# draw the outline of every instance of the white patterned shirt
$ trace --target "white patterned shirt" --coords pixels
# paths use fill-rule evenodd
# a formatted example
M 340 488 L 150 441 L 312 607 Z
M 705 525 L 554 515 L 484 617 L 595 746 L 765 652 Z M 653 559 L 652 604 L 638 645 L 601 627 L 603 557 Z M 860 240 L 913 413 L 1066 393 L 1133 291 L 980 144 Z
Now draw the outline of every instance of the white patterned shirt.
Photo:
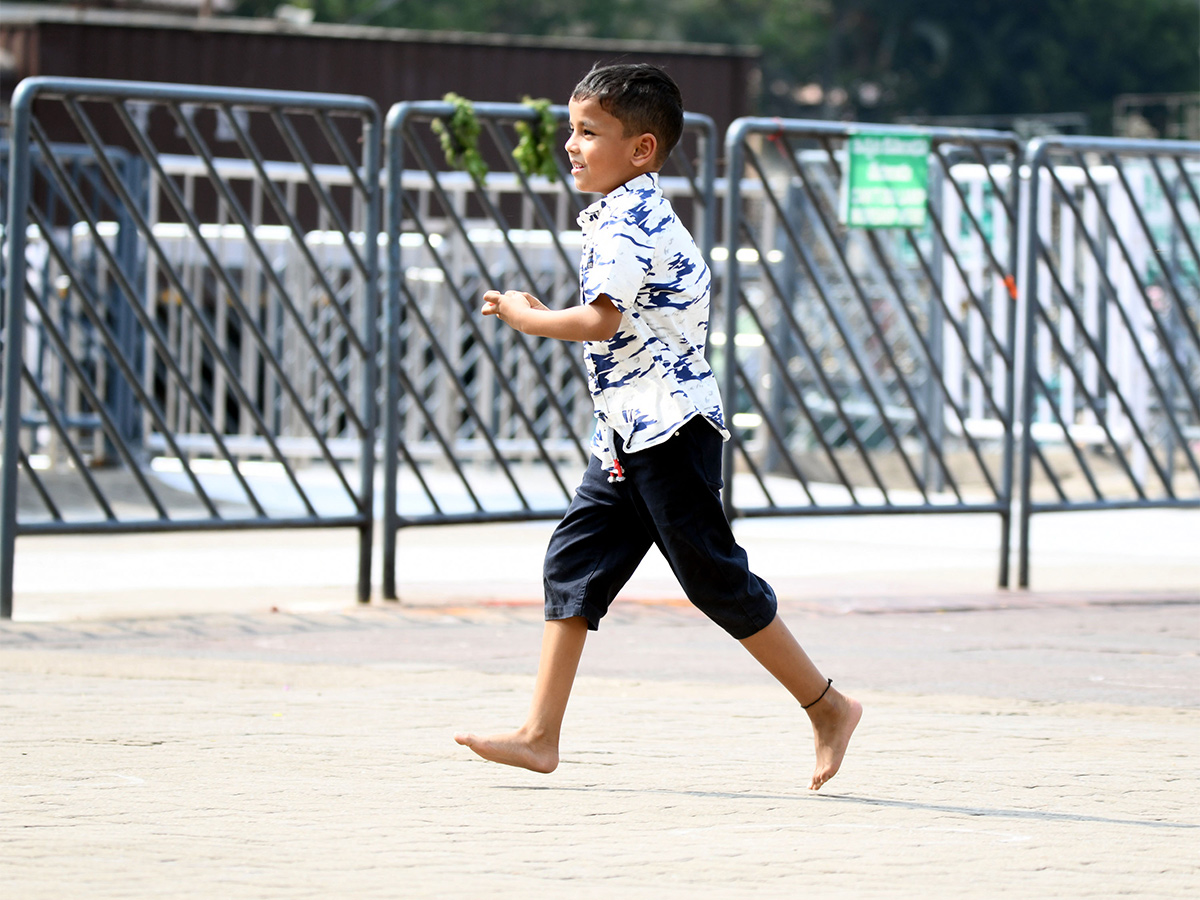
M 628 453 L 661 444 L 697 414 L 706 418 L 728 440 L 717 381 L 704 356 L 708 327 L 711 275 L 696 245 L 660 189 L 657 173 L 644 173 L 585 209 L 577 219 L 584 235 L 580 267 L 581 301 L 586 304 L 605 294 L 623 315 L 616 333 L 610 340 L 584 342 L 584 357 L 598 425 L 592 439 L 592 450 L 615 481 L 623 477 L 613 451 L 612 430 L 619 434 Z

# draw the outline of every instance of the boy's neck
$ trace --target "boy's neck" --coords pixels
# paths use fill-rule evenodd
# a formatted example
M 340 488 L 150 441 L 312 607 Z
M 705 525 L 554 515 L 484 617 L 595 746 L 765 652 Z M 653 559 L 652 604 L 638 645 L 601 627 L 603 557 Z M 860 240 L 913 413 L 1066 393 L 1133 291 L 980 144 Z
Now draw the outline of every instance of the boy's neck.
M 640 172 L 633 175 L 624 182 L 602 196 L 606 197 L 623 189 L 630 183 L 638 178 L 647 175 L 658 175 L 661 169 L 648 169 Z

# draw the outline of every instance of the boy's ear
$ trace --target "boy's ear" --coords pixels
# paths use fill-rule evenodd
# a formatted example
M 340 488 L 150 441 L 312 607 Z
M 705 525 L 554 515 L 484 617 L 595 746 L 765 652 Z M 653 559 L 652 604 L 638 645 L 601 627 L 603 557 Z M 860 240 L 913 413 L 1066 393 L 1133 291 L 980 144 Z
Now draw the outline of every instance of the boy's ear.
M 645 168 L 654 164 L 657 153 L 657 137 L 652 133 L 647 132 L 639 136 L 634 146 L 632 160 L 633 164 L 640 168 Z

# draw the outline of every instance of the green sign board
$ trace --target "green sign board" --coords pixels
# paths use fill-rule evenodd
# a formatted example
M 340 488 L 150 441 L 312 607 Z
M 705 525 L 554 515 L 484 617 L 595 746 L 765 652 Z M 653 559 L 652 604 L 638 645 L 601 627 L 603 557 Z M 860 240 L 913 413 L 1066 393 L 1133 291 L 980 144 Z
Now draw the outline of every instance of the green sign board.
M 928 193 L 928 155 L 930 151 L 930 139 L 926 136 L 906 134 L 860 134 L 849 137 L 847 167 L 841 183 L 839 199 L 839 216 L 841 223 L 853 227 L 879 228 L 896 227 L 921 227 L 925 224 Z

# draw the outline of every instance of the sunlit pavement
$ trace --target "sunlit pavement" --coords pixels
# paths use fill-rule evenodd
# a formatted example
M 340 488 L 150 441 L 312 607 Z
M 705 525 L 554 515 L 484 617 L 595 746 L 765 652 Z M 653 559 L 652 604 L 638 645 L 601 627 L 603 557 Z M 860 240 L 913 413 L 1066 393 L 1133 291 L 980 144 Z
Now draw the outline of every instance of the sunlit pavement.
M 455 730 L 507 730 L 525 716 L 540 639 L 540 560 L 550 525 L 413 530 L 400 536 L 400 603 L 354 604 L 355 539 L 349 532 L 18 540 L 16 620 L 0 625 L 4 761 L 0 873 L 7 897 L 456 897 L 469 895 L 615 897 L 1193 897 L 1200 891 L 1200 771 L 1195 764 L 1200 738 L 1200 513 L 1044 516 L 1030 593 L 995 588 L 998 522 L 978 516 L 739 523 L 754 566 L 780 589 L 782 614 L 825 673 L 868 708 L 841 773 L 818 794 L 805 790 L 813 759 L 805 717 L 738 645 L 685 604 L 661 562 L 645 565 L 588 646 L 565 726 L 562 766 L 548 777 L 487 764 L 451 741 Z

